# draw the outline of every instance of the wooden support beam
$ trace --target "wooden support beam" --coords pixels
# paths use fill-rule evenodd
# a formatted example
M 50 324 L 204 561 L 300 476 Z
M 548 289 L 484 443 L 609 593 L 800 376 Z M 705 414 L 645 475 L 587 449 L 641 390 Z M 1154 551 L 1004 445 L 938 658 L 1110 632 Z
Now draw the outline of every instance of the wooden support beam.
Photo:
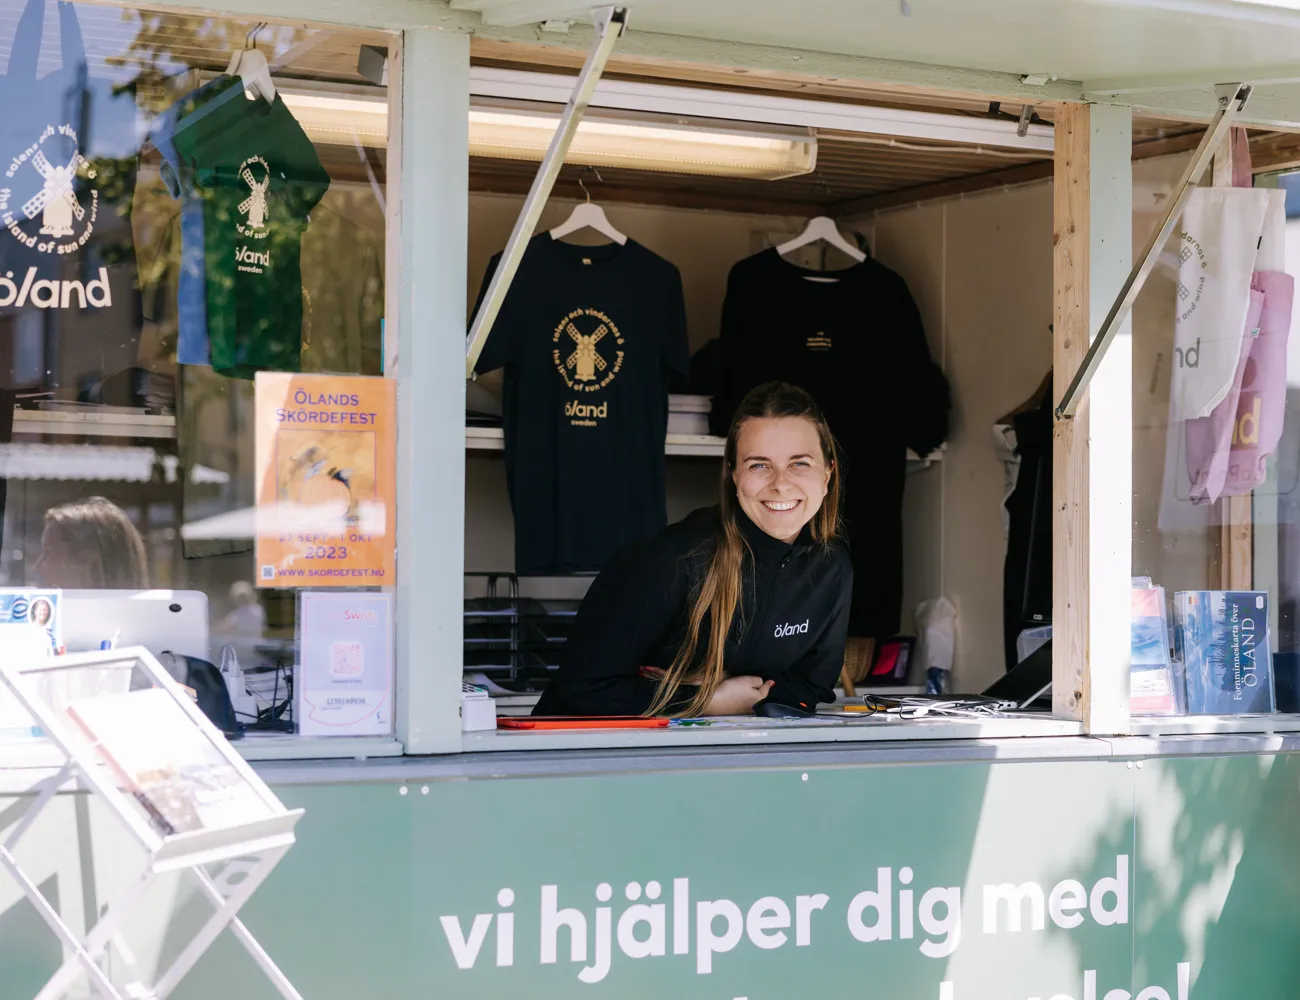
M 1133 147 L 1132 160 L 1137 161 L 1155 157 L 1190 152 L 1198 146 L 1204 134 L 1204 128 L 1198 128 L 1185 134 L 1135 143 Z
M 830 206 L 830 214 L 838 218 L 845 218 L 879 210 L 907 205 L 974 192 L 1041 181 L 1053 177 L 1054 166 L 1051 159 L 1033 161 L 1002 169 L 840 201 Z
M 1211 548 L 1217 548 L 1217 558 L 1211 557 L 1211 566 L 1218 574 L 1210 576 L 1218 590 L 1250 590 L 1253 586 L 1253 506 L 1251 493 L 1223 498 L 1217 505 L 1221 517 L 1217 538 L 1212 541 Z M 1231 132 L 1215 154 L 1212 171 L 1212 185 L 1218 187 L 1233 186 L 1233 145 Z
M 1000 169 L 897 190 L 840 201 L 829 206 L 831 214 L 838 218 L 848 218 L 876 211 L 975 192 L 1035 182 L 1052 178 L 1056 169 L 1052 160 L 1046 159 Z M 1204 130 L 1198 129 L 1187 134 L 1132 144 L 1132 161 L 1192 151 L 1199 143 Z
M 1113 734 L 1127 732 L 1130 649 L 1130 609 L 1132 526 L 1132 333 L 1127 323 L 1118 334 L 1093 378 L 1076 417 L 1056 422 L 1053 457 L 1053 708 L 1056 715 L 1079 719 L 1088 733 Z M 1057 403 L 1080 365 L 1113 300 L 1128 275 L 1132 253 L 1131 115 L 1126 108 L 1104 105 L 1068 105 L 1057 114 L 1054 186 L 1054 392 Z
M 605 76 L 664 80 L 697 85 L 780 92 L 793 96 L 871 101 L 896 101 L 907 105 L 946 106 L 983 112 L 992 100 L 1016 105 L 1031 103 L 1048 117 L 1058 99 L 1079 94 L 1067 81 L 1054 81 L 1043 87 L 1001 86 L 1015 78 L 1008 74 L 986 74 L 988 86 L 976 86 L 969 89 L 896 83 L 904 77 L 896 72 L 880 72 L 871 79 L 854 77 L 851 73 L 830 74 L 792 69 L 720 63 L 708 42 L 688 46 L 700 50 L 701 58 L 680 58 L 630 51 L 646 33 L 636 32 L 609 61 Z M 493 38 L 480 31 L 473 36 L 471 52 L 474 63 L 574 72 L 583 62 L 584 50 L 572 40 L 583 33 L 576 31 L 560 45 L 550 37 L 534 42 Z M 809 62 L 790 50 L 779 50 L 782 62 L 793 57 L 807 66 Z
M 1300 167 L 1300 133 L 1288 132 L 1273 132 L 1252 136 L 1250 144 L 1252 172 L 1256 174 L 1282 171 Z

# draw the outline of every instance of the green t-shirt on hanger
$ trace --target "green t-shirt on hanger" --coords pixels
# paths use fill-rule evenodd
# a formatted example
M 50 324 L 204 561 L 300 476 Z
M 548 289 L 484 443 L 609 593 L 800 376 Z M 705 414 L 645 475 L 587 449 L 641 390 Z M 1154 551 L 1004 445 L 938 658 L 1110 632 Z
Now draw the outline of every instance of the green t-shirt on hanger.
M 206 279 L 206 309 L 212 368 L 223 375 L 250 379 L 258 370 L 299 371 L 303 323 L 301 243 L 311 212 L 331 183 L 309 138 L 278 95 L 273 102 L 246 99 L 239 78 L 231 77 L 206 93 L 203 103 L 179 122 L 173 140 L 178 154 L 193 171 L 196 188 L 204 204 L 204 248 Z

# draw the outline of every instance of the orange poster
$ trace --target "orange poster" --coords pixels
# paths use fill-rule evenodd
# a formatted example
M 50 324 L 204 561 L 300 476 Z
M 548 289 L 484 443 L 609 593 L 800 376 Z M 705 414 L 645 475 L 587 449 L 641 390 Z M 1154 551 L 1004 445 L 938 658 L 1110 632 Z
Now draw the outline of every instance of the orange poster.
M 395 584 L 396 408 L 395 381 L 386 378 L 261 372 L 256 375 L 256 461 L 258 486 L 256 560 L 259 587 L 341 587 L 386 586 Z

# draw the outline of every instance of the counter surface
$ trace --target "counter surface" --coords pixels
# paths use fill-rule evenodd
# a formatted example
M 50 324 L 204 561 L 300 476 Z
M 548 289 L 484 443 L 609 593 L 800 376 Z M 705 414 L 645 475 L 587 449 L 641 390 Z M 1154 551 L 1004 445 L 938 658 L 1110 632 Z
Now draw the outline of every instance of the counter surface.
M 1077 737 L 878 742 L 870 744 L 812 744 L 698 748 L 694 747 L 533 751 L 376 759 L 361 761 L 266 761 L 254 765 L 270 784 L 364 781 L 418 783 L 436 781 L 739 769 L 793 769 L 803 767 L 893 766 L 950 763 L 1042 762 L 1096 759 L 1130 760 L 1138 767 L 1144 759 L 1168 757 L 1258 755 L 1300 752 L 1300 734 L 1218 734 L 1187 736 L 1133 736 L 1104 739 Z
M 720 770 L 788 769 L 811 767 L 907 766 L 953 763 L 1043 762 L 1118 759 L 1132 762 L 1138 768 L 1145 759 L 1287 754 L 1300 752 L 1300 733 L 1219 733 L 1138 735 L 1104 738 L 1069 735 L 855 742 L 818 742 L 716 746 L 665 745 L 626 747 L 539 749 L 536 741 L 527 749 L 421 757 L 369 755 L 373 747 L 359 748 L 366 757 L 298 760 L 255 760 L 253 766 L 271 784 L 319 784 L 345 782 L 410 783 L 513 778 Z M 0 794 L 21 793 L 56 772 L 47 754 L 13 755 L 0 763 Z M 378 754 L 391 752 L 386 743 Z

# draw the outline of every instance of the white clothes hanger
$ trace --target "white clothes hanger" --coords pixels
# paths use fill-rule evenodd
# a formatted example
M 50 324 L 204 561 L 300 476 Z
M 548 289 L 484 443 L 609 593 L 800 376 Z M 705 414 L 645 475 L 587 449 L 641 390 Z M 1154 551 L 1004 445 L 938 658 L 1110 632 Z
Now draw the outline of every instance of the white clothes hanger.
M 246 96 L 250 99 L 261 97 L 268 102 L 275 101 L 276 93 L 268 63 L 264 54 L 253 45 L 255 37 L 267 24 L 261 23 L 253 28 L 248 36 L 245 48 L 235 50 L 226 71 L 227 75 L 240 77 L 243 82 Z
M 628 237 L 613 226 L 609 221 L 603 209 L 591 201 L 590 194 L 580 176 L 578 182 L 587 197 L 586 201 L 577 205 L 566 221 L 548 231 L 553 240 L 559 240 L 568 235 L 585 228 L 592 229 L 619 245 L 625 245 Z
M 801 234 L 791 240 L 776 247 L 777 253 L 783 256 L 814 242 L 823 241 L 840 250 L 860 264 L 867 258 L 865 254 L 842 236 L 833 220 L 825 216 L 819 216 L 811 219 Z

